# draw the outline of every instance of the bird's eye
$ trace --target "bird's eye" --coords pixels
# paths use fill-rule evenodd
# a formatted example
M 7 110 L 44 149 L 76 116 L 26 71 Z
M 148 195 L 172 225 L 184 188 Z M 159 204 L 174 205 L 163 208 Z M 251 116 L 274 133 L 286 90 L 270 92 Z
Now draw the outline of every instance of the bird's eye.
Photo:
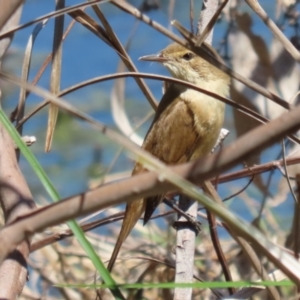
M 185 53 L 182 57 L 183 59 L 187 61 L 191 60 L 194 56 L 194 54 L 190 52 Z

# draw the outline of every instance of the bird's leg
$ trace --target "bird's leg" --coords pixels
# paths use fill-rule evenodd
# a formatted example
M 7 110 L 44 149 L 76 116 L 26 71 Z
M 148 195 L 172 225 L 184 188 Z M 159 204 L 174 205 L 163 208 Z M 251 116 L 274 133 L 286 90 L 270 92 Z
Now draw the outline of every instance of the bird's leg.
M 164 198 L 163 202 L 170 207 L 175 211 L 186 219 L 186 222 L 182 221 L 175 221 L 173 224 L 173 228 L 177 230 L 178 228 L 179 222 L 182 226 L 183 223 L 187 223 L 189 224 L 188 226 L 195 230 L 196 234 L 196 235 L 201 232 L 201 222 L 196 219 L 192 216 L 186 213 L 181 209 L 174 203 L 171 200 Z

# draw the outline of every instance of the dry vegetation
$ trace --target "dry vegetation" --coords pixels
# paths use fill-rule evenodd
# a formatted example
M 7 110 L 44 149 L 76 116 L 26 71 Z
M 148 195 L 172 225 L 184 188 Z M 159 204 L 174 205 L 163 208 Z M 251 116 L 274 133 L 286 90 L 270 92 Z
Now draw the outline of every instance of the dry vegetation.
M 201 209 L 198 213 L 202 222 L 202 230 L 196 241 L 194 272 L 195 282 L 226 282 L 230 277 L 234 281 L 260 281 L 269 282 L 289 280 L 295 285 L 279 287 L 235 287 L 193 288 L 193 299 L 220 299 L 234 293 L 234 299 L 297 299 L 300 292 L 299 235 L 300 228 L 299 215 L 299 140 L 295 134 L 300 127 L 300 109 L 297 105 L 300 74 L 299 67 L 299 1 L 276 0 L 274 22 L 256 1 L 229 1 L 209 25 L 210 30 L 218 19 L 226 27 L 225 34 L 215 45 L 225 62 L 232 77 L 231 99 L 220 99 L 233 107 L 232 118 L 225 123 L 238 137 L 226 140 L 224 146 L 211 156 L 198 162 L 168 169 L 154 161 L 133 143 L 141 144 L 142 138 L 135 130 L 151 116 L 153 112 L 140 114 L 135 125 L 126 112 L 124 77 L 132 76 L 154 110 L 158 103 L 142 78 L 155 76 L 142 74 L 134 75 L 123 72 L 138 72 L 125 47 L 118 40 L 108 18 L 101 10 L 101 5 L 93 6 L 94 14 L 85 13 L 84 8 L 93 4 L 88 2 L 78 7 L 65 7 L 64 1 L 57 0 L 57 9 L 64 12 L 51 14 L 56 18 L 53 42 L 53 51 L 42 64 L 39 73 L 27 84 L 33 45 L 29 43 L 25 51 L 22 69 L 22 80 L 1 71 L 2 86 L 9 82 L 21 87 L 18 109 L 9 117 L 22 136 L 22 124 L 29 119 L 33 120 L 41 108 L 48 105 L 51 111 L 48 124 L 46 150 L 50 149 L 55 126 L 57 106 L 73 118 L 78 118 L 89 125 L 85 130 L 112 140 L 134 157 L 139 156 L 152 171 L 129 179 L 130 169 L 124 168 L 121 172 L 108 174 L 115 160 L 109 162 L 99 178 L 90 181 L 90 190 L 54 205 L 37 202 L 38 197 L 30 192 L 26 182 L 26 176 L 17 166 L 15 147 L 8 133 L 2 109 L 0 119 L 0 196 L 3 214 L 3 223 L 0 233 L 0 261 L 0 299 L 15 299 L 18 294 L 22 299 L 123 299 L 116 291 L 113 297 L 108 289 L 96 289 L 92 284 L 113 283 L 112 278 L 118 283 L 153 283 L 174 282 L 174 248 L 176 233 L 173 227 L 174 211 L 161 205 L 158 222 L 151 221 L 145 228 L 140 222 L 124 244 L 111 278 L 101 267 L 88 249 L 87 239 L 104 264 L 112 252 L 123 214 L 117 204 L 135 200 L 139 197 L 167 191 L 175 187 L 198 200 L 201 208 L 205 205 L 211 213 Z M 63 42 L 77 21 L 119 55 L 120 65 L 114 77 L 119 78 L 113 88 L 111 99 L 114 119 L 120 131 L 114 130 L 63 100 L 64 95 L 108 78 L 94 78 L 63 91 L 60 88 Z M 202 55 L 201 49 L 194 48 L 200 37 L 192 35 L 177 22 L 173 24 L 181 34 L 175 34 L 146 16 L 160 8 L 160 0 L 144 1 L 138 9 L 127 1 L 111 0 L 107 5 L 117 7 L 120 14 L 130 14 L 152 27 L 159 33 L 190 47 Z M 3 8 L 0 12 L 0 60 L 7 49 L 13 32 L 30 25 L 18 26 L 23 3 L 13 0 L 9 6 L 0 1 Z M 174 288 L 154 288 L 120 289 L 126 299 L 173 299 Z M 220 197 L 209 184 L 203 188 L 211 199 L 204 198 L 182 178 L 188 179 L 194 184 L 200 185 L 210 179 L 218 191 L 222 190 L 222 198 L 235 199 L 231 204 L 221 202 Z M 49 91 L 37 88 L 40 77 L 47 65 L 51 65 L 50 86 Z M 41 96 L 41 104 L 25 114 L 25 100 L 30 92 Z M 72 231 L 77 225 L 64 222 L 77 217 L 85 217 L 78 222 L 85 232 L 84 237 L 74 238 Z M 253 31 L 255 21 L 274 36 L 268 41 Z M 49 181 L 40 175 L 52 201 L 61 200 Z M 195 12 L 191 0 L 191 15 L 200 16 L 199 29 L 205 22 L 205 12 Z M 168 0 L 169 18 L 176 9 L 176 1 Z M 72 21 L 64 24 L 64 14 L 71 16 Z M 41 26 L 44 20 L 31 20 Z M 268 147 L 273 150 L 260 155 Z M 26 261 L 30 271 L 27 278 Z M 248 222 L 239 219 L 241 214 Z M 238 167 L 228 173 L 232 166 Z M 206 39 L 209 32 L 203 31 Z M 22 155 L 27 156 L 21 146 Z M 157 172 L 162 176 L 158 181 Z M 215 1 L 208 1 L 208 6 Z

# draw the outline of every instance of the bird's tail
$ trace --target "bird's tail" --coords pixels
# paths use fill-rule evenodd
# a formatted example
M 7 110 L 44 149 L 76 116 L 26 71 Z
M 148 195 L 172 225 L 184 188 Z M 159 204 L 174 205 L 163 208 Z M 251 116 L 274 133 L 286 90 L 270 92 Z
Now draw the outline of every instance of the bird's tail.
M 111 271 L 113 267 L 121 247 L 123 243 L 145 210 L 145 201 L 143 198 L 142 200 L 138 200 L 131 203 L 126 206 L 125 214 L 120 232 L 115 246 L 109 262 L 107 268 L 110 272 Z

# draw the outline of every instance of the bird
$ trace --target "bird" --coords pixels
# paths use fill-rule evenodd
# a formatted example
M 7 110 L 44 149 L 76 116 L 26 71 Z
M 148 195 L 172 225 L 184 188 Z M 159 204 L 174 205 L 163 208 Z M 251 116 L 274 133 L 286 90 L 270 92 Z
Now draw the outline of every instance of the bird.
M 159 104 L 152 123 L 145 137 L 142 147 L 167 165 L 176 165 L 200 158 L 210 153 L 217 141 L 223 124 L 225 112 L 225 104 L 213 97 L 176 83 L 170 83 Z M 229 96 L 230 82 L 230 76 L 192 51 L 176 43 L 172 43 L 156 55 L 143 56 L 139 60 L 161 63 L 171 74 L 175 78 L 183 80 L 224 97 Z M 111 272 L 123 243 L 139 219 L 144 214 L 144 225 L 148 221 L 157 206 L 164 199 L 165 195 L 159 195 L 127 203 L 123 223 L 107 268 Z M 137 161 L 131 175 L 141 174 L 148 171 Z M 214 50 L 209 52 L 216 58 L 218 56 Z

